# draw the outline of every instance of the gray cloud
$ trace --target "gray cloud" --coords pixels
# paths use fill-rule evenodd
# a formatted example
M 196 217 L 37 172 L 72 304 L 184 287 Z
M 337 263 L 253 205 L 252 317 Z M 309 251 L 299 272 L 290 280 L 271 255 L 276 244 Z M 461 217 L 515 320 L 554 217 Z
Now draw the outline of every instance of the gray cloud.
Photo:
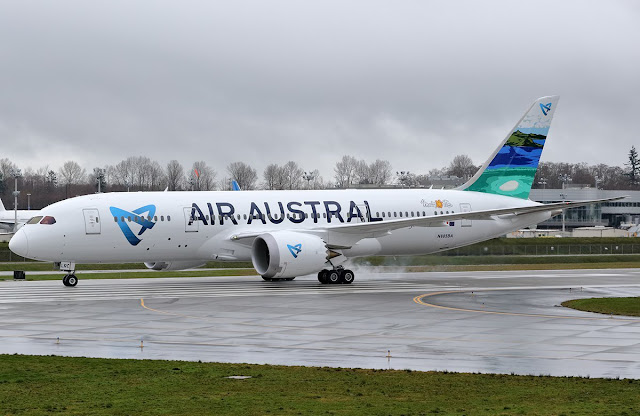
M 70 158 L 88 168 L 117 162 L 131 155 L 146 155 L 163 163 L 176 157 L 187 166 L 202 158 L 221 172 L 230 161 L 246 161 L 261 171 L 268 163 L 295 160 L 305 169 L 318 169 L 329 179 L 335 162 L 345 153 L 369 160 L 388 159 L 395 168 L 423 172 L 446 165 L 456 154 L 466 153 L 478 164 L 484 160 L 535 98 L 544 95 L 562 95 L 543 160 L 556 161 L 622 164 L 635 140 L 636 117 L 639 112 L 640 74 L 640 10 L 634 2 L 386 1 L 244 1 L 228 2 L 112 1 L 5 2 L 0 5 L 0 129 L 4 155 L 23 167 L 58 166 Z

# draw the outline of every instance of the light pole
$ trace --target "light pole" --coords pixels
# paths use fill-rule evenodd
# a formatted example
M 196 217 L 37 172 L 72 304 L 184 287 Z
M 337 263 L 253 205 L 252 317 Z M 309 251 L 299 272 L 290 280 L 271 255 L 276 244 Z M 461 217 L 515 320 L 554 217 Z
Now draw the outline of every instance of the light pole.
M 409 182 L 410 176 L 410 172 L 408 171 L 399 171 L 401 172 L 396 172 L 396 176 L 397 175 L 402 187 L 404 188 L 407 184 Z M 410 183 L 408 186 L 410 187 Z
M 27 193 L 28 203 L 28 205 L 27 209 L 30 210 L 30 199 L 31 193 Z
M 12 170 L 12 176 L 14 177 L 15 189 L 13 193 L 14 199 L 14 223 L 13 232 L 15 233 L 17 230 L 17 226 L 18 222 L 17 220 L 18 198 L 19 194 L 20 196 L 20 191 L 18 191 L 18 178 L 22 176 L 21 171 L 21 170 L 16 168 Z
M 538 184 L 543 186 L 543 189 L 546 189 L 547 179 L 543 177 L 538 181 Z
M 561 174 L 560 173 L 559 178 L 562 182 L 562 188 L 564 192 L 566 185 L 566 183 L 571 181 L 573 179 L 567 174 Z M 562 231 L 564 234 L 565 230 L 565 209 L 563 209 L 562 212 Z M 566 195 L 563 191 L 560 195 L 563 201 L 564 203 L 566 199 Z
M 104 172 L 102 169 L 98 168 L 94 171 L 96 173 L 96 177 L 98 188 L 98 192 L 96 193 L 101 193 L 101 186 L 102 182 L 104 179 Z
M 307 189 L 310 189 L 310 181 L 315 179 L 315 176 L 313 172 L 307 172 L 305 171 L 302 176 L 303 179 L 307 181 Z
M 564 234 L 565 230 L 565 209 L 563 209 L 562 212 L 562 231 Z M 565 202 L 566 196 L 566 194 L 562 193 L 560 195 L 562 199 L 563 202 Z

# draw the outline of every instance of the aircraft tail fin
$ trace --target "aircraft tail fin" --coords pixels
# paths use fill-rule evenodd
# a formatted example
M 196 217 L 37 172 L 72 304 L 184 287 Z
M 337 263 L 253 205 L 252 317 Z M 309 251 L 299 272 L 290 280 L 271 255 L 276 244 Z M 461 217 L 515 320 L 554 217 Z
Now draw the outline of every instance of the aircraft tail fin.
M 6 211 L 5 207 L 1 199 L 0 200 L 0 211 Z
M 472 178 L 458 189 L 509 196 L 524 199 L 528 198 L 538 166 L 540 158 L 558 101 L 560 96 L 549 96 L 537 99 L 489 158 Z

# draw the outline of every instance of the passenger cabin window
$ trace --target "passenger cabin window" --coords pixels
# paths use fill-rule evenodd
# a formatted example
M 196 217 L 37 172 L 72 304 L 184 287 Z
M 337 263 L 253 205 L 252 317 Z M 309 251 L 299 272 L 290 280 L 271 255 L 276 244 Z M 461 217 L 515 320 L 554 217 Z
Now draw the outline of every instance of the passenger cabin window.
M 41 216 L 37 216 L 32 218 L 26 223 L 29 224 L 36 224 L 40 222 L 40 221 L 43 217 Z
M 168 214 L 167 219 L 167 221 L 171 221 L 171 218 Z
M 40 224 L 51 225 L 55 224 L 56 222 L 55 218 L 50 216 L 46 216 L 41 220 Z

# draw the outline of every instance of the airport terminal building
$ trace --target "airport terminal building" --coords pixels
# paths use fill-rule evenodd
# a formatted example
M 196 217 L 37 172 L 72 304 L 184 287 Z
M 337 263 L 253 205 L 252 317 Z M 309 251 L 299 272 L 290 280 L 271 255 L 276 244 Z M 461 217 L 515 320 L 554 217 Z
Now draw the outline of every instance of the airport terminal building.
M 531 189 L 530 199 L 539 202 L 545 203 L 599 199 L 621 196 L 628 196 L 624 200 L 599 204 L 583 207 L 568 209 L 565 214 L 564 222 L 567 229 L 582 227 L 591 227 L 600 226 L 617 228 L 623 225 L 633 225 L 640 224 L 640 191 L 620 190 L 605 190 L 587 187 L 577 187 L 569 186 L 564 189 Z M 557 216 L 538 225 L 539 228 L 551 228 L 558 229 L 562 228 L 562 215 Z

